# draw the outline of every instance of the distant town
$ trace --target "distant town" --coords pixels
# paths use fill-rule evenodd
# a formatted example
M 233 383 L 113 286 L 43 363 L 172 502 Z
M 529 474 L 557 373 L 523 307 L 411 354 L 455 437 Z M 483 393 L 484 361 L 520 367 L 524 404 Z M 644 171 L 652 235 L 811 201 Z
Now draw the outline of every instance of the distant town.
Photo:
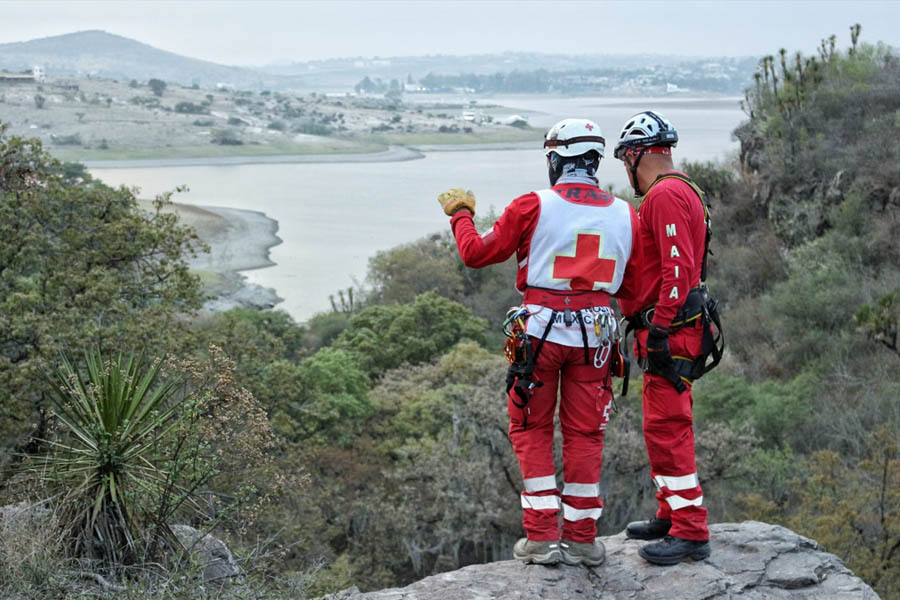
M 39 64 L 38 71 L 46 76 L 130 80 L 159 79 L 170 83 L 207 88 L 299 92 L 376 94 L 399 93 L 554 93 L 625 96 L 690 93 L 695 94 L 742 95 L 759 63 L 757 57 L 688 57 L 649 55 L 571 55 L 516 52 L 465 56 L 355 57 L 243 67 L 232 67 L 172 54 L 134 40 L 101 31 L 86 31 L 23 42 L 0 44 L 0 72 L 7 83 Z

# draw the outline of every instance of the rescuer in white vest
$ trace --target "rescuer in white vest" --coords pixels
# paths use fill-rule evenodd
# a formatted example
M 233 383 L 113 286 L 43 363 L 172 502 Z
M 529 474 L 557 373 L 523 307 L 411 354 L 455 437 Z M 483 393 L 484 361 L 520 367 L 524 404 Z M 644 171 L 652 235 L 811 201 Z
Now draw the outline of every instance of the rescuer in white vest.
M 524 487 L 521 496 L 525 536 L 514 545 L 514 557 L 526 562 L 544 564 L 557 563 L 599 565 L 605 560 L 605 549 L 596 536 L 596 519 L 601 516 L 603 504 L 599 487 L 603 438 L 612 400 L 611 368 L 620 369 L 616 321 L 610 306 L 610 296 L 634 297 L 635 254 L 638 219 L 632 206 L 599 188 L 595 174 L 606 147 L 598 124 L 586 119 L 565 119 L 548 131 L 544 144 L 551 188 L 516 197 L 489 231 L 479 235 L 474 224 L 475 200 L 473 193 L 457 187 L 438 196 L 450 222 L 463 263 L 473 269 L 505 261 L 515 253 L 518 266 L 516 287 L 523 295 L 523 306 L 512 309 L 505 324 L 511 366 L 507 382 L 510 438 L 521 468 Z M 563 445 L 563 480 L 559 489 L 553 458 L 553 424 L 558 392 Z M 559 512 L 564 518 L 560 531 Z

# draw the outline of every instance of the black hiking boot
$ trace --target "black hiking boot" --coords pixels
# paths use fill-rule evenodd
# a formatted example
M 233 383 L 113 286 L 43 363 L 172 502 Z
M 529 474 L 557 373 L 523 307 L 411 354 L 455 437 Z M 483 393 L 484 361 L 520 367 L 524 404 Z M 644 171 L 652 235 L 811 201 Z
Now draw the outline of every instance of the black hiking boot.
M 671 521 L 658 518 L 655 516 L 648 521 L 640 521 L 629 523 L 626 528 L 626 537 L 632 539 L 651 540 L 663 538 L 667 534 L 671 527 Z
M 646 545 L 639 549 L 639 555 L 649 562 L 658 565 L 675 565 L 687 558 L 697 561 L 710 557 L 711 549 L 708 540 L 688 540 L 667 535 L 661 541 Z

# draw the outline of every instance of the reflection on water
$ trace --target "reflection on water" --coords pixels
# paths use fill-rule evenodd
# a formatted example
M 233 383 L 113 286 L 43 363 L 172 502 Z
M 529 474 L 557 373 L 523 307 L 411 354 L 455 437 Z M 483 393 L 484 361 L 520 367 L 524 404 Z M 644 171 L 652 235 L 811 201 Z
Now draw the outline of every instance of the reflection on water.
M 137 185 L 145 198 L 186 183 L 190 190 L 175 200 L 205 206 L 221 206 L 261 211 L 280 222 L 279 235 L 285 242 L 270 251 L 276 266 L 245 273 L 252 282 L 276 289 L 285 302 L 279 306 L 300 321 L 329 308 L 328 295 L 364 277 L 368 258 L 375 253 L 448 227 L 435 198 L 448 187 L 463 186 L 475 191 L 480 214 L 492 207 L 499 213 L 515 196 L 547 185 L 543 154 L 537 141 L 535 150 L 431 152 L 422 160 L 388 163 L 308 164 L 266 164 L 233 166 L 120 169 L 92 169 L 92 174 L 112 185 Z M 585 116 L 599 123 L 608 141 L 608 160 L 602 161 L 598 176 L 601 182 L 623 187 L 628 184 L 622 164 L 610 157 L 619 126 L 631 115 L 650 106 L 640 101 L 630 104 L 621 99 L 516 97 L 502 100 L 507 105 L 546 114 L 531 113 L 530 122 L 543 127 L 568 116 Z M 703 108 L 684 108 L 683 99 L 676 105 L 657 104 L 678 129 L 681 140 L 675 157 L 699 160 L 721 158 L 737 149 L 729 134 L 744 117 L 735 104 L 704 102 Z

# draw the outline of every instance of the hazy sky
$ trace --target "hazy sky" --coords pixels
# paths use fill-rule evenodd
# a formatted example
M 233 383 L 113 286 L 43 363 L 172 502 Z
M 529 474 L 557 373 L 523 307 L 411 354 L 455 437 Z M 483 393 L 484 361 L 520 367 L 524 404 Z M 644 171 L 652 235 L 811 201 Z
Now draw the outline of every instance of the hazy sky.
M 239 1 L 160 0 L 148 1 L 80 1 L 0 0 L 0 43 L 25 40 L 88 29 L 102 29 L 181 54 L 227 64 L 250 65 L 282 60 L 305 60 L 345 56 L 386 56 L 436 54 L 474 54 L 507 51 L 536 51 L 552 53 L 645 53 L 695 55 L 759 55 L 776 52 L 779 47 L 813 53 L 820 39 L 834 32 L 844 47 L 849 43 L 848 26 L 857 21 L 863 25 L 863 41 L 882 41 L 900 47 L 900 1 L 793 1 L 648 2 L 452 1 Z

